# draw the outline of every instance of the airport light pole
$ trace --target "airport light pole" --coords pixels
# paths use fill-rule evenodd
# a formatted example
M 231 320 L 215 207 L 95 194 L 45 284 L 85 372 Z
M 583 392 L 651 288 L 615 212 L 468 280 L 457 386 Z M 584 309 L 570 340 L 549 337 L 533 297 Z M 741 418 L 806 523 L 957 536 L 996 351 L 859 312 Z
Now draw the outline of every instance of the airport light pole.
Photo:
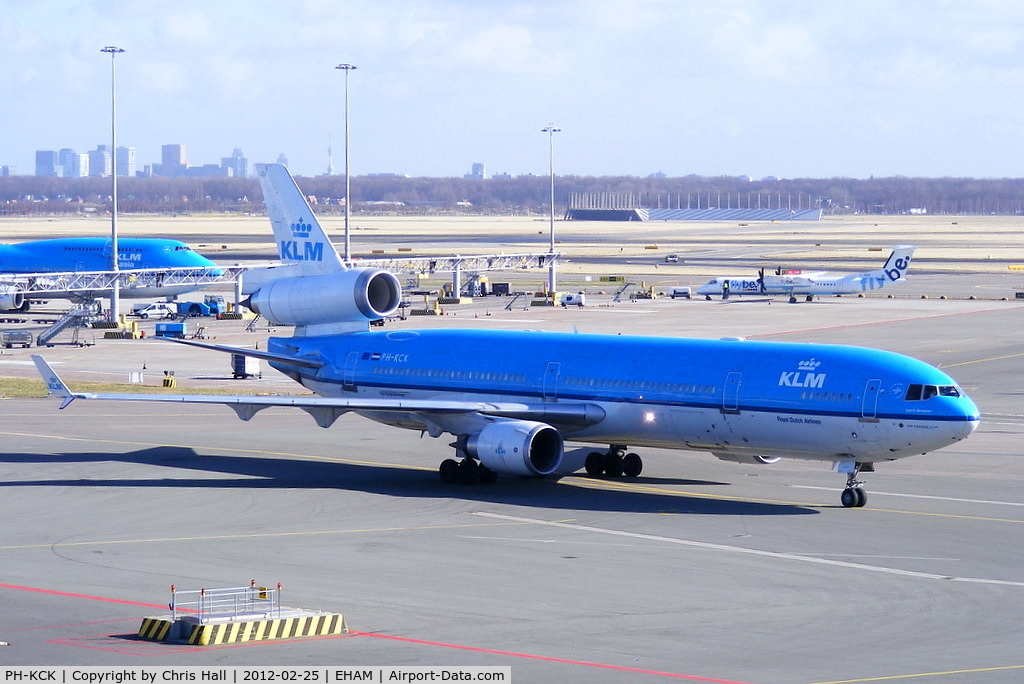
M 549 251 L 549 293 L 552 297 L 556 291 L 556 268 L 555 249 L 554 226 L 554 213 L 555 209 L 554 188 L 553 151 L 553 139 L 554 133 L 561 132 L 561 129 L 554 126 L 554 124 L 550 124 L 541 131 L 549 134 L 549 165 L 550 187 L 550 228 L 549 232 L 550 236 Z
M 345 72 L 345 141 L 344 145 L 345 151 L 345 194 L 344 233 L 344 259 L 347 265 L 351 261 L 350 244 L 350 207 L 351 203 L 350 182 L 350 150 L 349 107 L 349 72 L 358 68 L 351 64 L 343 63 L 334 67 Z
M 115 272 L 119 271 L 119 251 L 117 227 L 117 214 L 118 210 L 117 195 L 116 130 L 116 82 L 115 59 L 116 55 L 125 51 L 121 47 L 107 46 L 100 51 L 111 55 L 111 180 L 111 270 Z M 120 317 L 120 280 L 115 276 L 111 293 L 111 300 L 110 321 L 118 321 Z

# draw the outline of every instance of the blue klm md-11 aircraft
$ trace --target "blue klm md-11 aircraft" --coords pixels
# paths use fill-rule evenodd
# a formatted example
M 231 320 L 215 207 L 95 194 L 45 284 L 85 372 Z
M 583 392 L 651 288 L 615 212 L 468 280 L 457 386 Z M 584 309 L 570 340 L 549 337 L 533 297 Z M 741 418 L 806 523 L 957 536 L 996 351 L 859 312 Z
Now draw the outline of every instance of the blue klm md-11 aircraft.
M 498 475 L 542 476 L 575 469 L 579 462 L 566 457 L 566 442 L 589 444 L 584 468 L 591 476 L 638 476 L 644 464 L 630 448 L 647 446 L 707 451 L 723 460 L 770 464 L 784 457 L 826 461 L 848 475 L 841 501 L 847 507 L 864 506 L 866 498 L 858 474 L 877 463 L 936 450 L 966 438 L 979 424 L 979 410 L 947 374 L 921 361 L 886 351 L 835 345 L 464 329 L 370 331 L 369 322 L 393 313 L 402 301 L 397 277 L 383 270 L 350 267 L 340 259 L 285 167 L 274 164 L 256 167 L 287 276 L 268 280 L 250 296 L 249 306 L 274 324 L 296 326 L 292 337 L 270 337 L 266 352 L 195 342 L 189 344 L 261 358 L 319 396 L 301 397 L 93 394 L 70 391 L 40 356 L 33 357 L 51 392 L 63 398 L 62 409 L 76 398 L 225 404 L 246 421 L 268 406 L 287 406 L 305 410 L 324 429 L 349 411 L 388 425 L 425 432 L 434 437 L 454 435 L 455 458 L 444 459 L 438 471 L 445 482 L 493 481 Z
M 28 310 L 30 297 L 25 293 L 31 286 L 56 274 L 110 272 L 112 267 L 111 250 L 112 239 L 105 237 L 77 237 L 39 240 L 0 246 L 0 311 Z M 186 244 L 177 240 L 158 238 L 118 238 L 118 267 L 123 271 L 146 271 L 157 272 L 169 269 L 192 269 L 217 274 L 216 264 L 194 251 Z M 151 286 L 125 287 L 120 295 L 126 298 L 172 297 L 197 289 L 196 285 L 180 284 L 164 284 L 157 277 Z M 92 292 L 77 290 L 71 292 L 49 289 L 39 299 L 63 298 L 89 301 L 98 296 L 109 295 L 107 290 Z

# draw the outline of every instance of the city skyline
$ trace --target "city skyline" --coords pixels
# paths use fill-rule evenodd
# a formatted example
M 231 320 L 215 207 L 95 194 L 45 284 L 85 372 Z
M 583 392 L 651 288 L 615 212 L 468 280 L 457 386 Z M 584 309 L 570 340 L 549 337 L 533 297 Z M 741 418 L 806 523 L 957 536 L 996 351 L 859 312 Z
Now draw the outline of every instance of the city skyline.
M 985 0 L 968 6 L 952 2 L 838 3 L 768 0 L 520 1 L 497 4 L 433 0 L 413 4 L 392 0 L 203 3 L 196 0 L 88 0 L 81 2 L 0 0 L 6 20 L 0 24 L 0 85 L 8 95 L 0 162 L 24 175 L 33 169 L 34 151 L 105 139 L 110 129 L 110 60 L 99 51 L 105 44 L 122 47 L 117 59 L 118 137 L 136 147 L 139 160 L 157 160 L 164 140 L 185 140 L 196 159 L 219 159 L 225 149 L 242 148 L 253 161 L 275 161 L 283 152 L 297 175 L 325 174 L 332 146 L 336 171 L 343 153 L 343 79 L 334 67 L 342 61 L 359 67 L 350 74 L 352 175 L 395 172 L 416 176 L 462 176 L 476 159 L 498 174 L 547 174 L 548 139 L 540 130 L 552 122 L 561 130 L 554 138 L 555 172 L 560 175 L 746 175 L 757 178 L 908 176 L 1021 177 L 1021 118 L 1016 97 L 1024 80 L 1024 6 Z

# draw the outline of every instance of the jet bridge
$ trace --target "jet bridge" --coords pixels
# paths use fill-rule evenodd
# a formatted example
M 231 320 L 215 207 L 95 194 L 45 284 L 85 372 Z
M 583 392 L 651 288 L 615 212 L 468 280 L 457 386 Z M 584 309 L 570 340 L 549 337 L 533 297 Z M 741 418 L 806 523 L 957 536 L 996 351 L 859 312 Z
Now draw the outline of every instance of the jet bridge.
M 34 299 L 56 298 L 79 293 L 86 299 L 92 293 L 110 292 L 117 282 L 122 293 L 136 291 L 143 297 L 173 296 L 176 292 L 198 289 L 217 284 L 234 282 L 246 267 L 211 267 L 205 268 L 179 267 L 158 269 L 132 269 L 116 271 L 96 271 L 54 272 L 27 274 L 11 274 L 0 276 L 0 286 L 15 286 L 26 295 Z
M 489 271 L 525 270 L 535 268 L 546 268 L 557 263 L 561 253 L 516 253 L 512 254 L 430 257 L 406 257 L 361 259 L 351 264 L 363 267 L 375 267 L 394 273 L 414 275 L 444 273 L 452 273 L 452 292 L 459 293 L 462 289 L 462 277 L 465 272 L 477 274 Z

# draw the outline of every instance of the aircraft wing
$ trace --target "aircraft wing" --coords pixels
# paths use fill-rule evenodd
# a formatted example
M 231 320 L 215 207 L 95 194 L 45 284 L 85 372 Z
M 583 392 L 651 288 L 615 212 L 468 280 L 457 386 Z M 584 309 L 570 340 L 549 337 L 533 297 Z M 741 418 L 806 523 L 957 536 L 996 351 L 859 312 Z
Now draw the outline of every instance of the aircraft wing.
M 204 349 L 253 357 L 269 361 L 276 361 L 287 364 L 315 369 L 323 367 L 327 362 L 312 357 L 299 357 L 242 348 L 207 343 L 170 337 L 160 338 L 164 341 L 198 347 Z
M 483 416 L 542 421 L 566 430 L 577 429 L 600 422 L 605 416 L 605 411 L 595 404 L 577 403 L 561 405 L 453 400 L 364 398 L 337 398 L 314 396 L 281 396 L 105 393 L 73 392 L 41 355 L 31 356 L 50 393 L 62 399 L 61 410 L 77 399 L 90 399 L 120 401 L 137 401 L 225 405 L 233 409 L 240 419 L 249 421 L 258 411 L 271 407 L 288 407 L 301 409 L 312 416 L 321 427 L 328 427 L 339 417 L 348 412 L 404 412 L 439 418 L 445 414 L 477 414 Z

